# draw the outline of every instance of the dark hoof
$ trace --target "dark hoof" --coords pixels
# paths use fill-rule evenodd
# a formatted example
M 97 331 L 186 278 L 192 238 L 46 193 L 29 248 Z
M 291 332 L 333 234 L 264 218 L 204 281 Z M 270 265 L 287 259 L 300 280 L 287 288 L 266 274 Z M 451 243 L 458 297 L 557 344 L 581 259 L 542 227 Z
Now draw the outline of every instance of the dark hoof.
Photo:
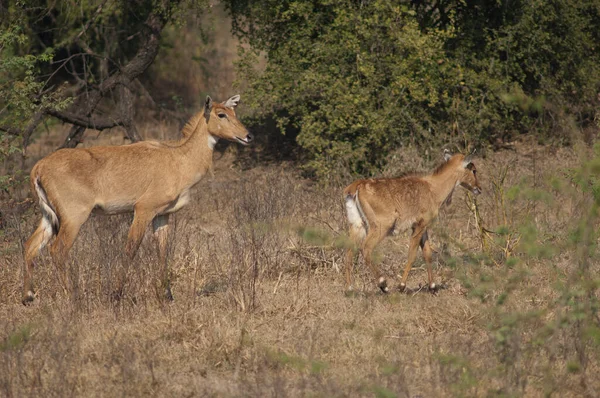
M 171 302 L 175 301 L 174 300 L 170 287 L 169 287 L 165 289 L 165 294 L 164 296 L 166 301 Z
M 414 295 L 420 293 L 430 293 L 436 296 L 440 289 L 446 289 L 446 286 L 442 284 L 438 285 L 434 283 L 428 284 L 430 285 L 425 284 L 421 284 L 416 288 L 407 288 L 404 284 L 400 284 L 398 290 L 406 294 L 410 294 Z
M 34 292 L 30 290 L 24 296 L 22 300 L 22 304 L 26 306 L 27 306 L 33 303 L 35 299 L 35 294 Z
M 378 286 L 383 293 L 387 293 L 389 292 L 389 288 L 388 288 L 386 279 L 384 277 L 380 277 L 379 279 Z
M 448 287 L 447 285 L 443 283 L 439 284 L 431 283 L 429 286 L 429 292 L 435 295 L 436 294 L 440 292 L 441 290 L 448 289 Z

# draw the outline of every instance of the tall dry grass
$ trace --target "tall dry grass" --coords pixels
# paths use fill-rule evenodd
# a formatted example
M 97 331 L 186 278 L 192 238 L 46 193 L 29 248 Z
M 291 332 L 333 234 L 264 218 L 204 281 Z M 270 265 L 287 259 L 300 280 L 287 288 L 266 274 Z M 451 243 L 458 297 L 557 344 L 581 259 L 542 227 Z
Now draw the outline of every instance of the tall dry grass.
M 443 211 L 433 230 L 435 278 L 448 286 L 437 295 L 379 294 L 361 260 L 355 269 L 360 293 L 346 297 L 341 272 L 345 224 L 340 187 L 333 183 L 325 186 L 303 179 L 291 164 L 254 164 L 236 162 L 245 152 L 232 146 L 217 154 L 214 173 L 195 188 L 192 204 L 174 216 L 169 255 L 175 301 L 165 305 L 157 289 L 157 255 L 150 233 L 133 262 L 121 254 L 131 216 L 91 217 L 82 229 L 68 262 L 68 281 L 61 281 L 48 254 L 41 255 L 36 271 L 39 299 L 31 308 L 19 304 L 22 264 L 21 245 L 37 223 L 38 211 L 14 212 L 3 227 L 0 275 L 0 396 L 13 397 L 26 395 L 55 396 L 399 396 L 594 396 L 600 387 L 596 309 L 598 264 L 595 252 L 597 223 L 588 212 L 594 197 L 577 183 L 582 159 L 592 156 L 587 148 L 553 150 L 533 145 L 519 145 L 513 150 L 490 154 L 476 161 L 485 193 L 475 200 L 461 190 L 451 207 Z M 386 240 L 377 254 L 386 275 L 396 276 L 403 265 L 407 250 L 407 237 Z M 436 163 L 403 150 L 386 173 L 392 175 L 409 165 L 425 171 Z M 421 258 L 408 279 L 413 288 L 427 279 Z M 591 222 L 593 239 L 582 240 L 585 234 L 576 228 L 580 220 Z M 588 272 L 582 274 L 581 264 L 585 259 Z

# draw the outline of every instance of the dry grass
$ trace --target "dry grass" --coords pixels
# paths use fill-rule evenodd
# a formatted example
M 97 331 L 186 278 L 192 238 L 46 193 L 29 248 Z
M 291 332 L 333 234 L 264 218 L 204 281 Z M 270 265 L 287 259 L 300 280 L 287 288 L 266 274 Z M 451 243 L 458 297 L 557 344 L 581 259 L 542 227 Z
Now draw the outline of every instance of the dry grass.
M 22 259 L 20 246 L 37 223 L 37 211 L 11 217 L 4 229 L 0 277 L 0 396 L 379 396 L 419 397 L 448 396 L 589 396 L 600 390 L 596 349 L 583 340 L 577 328 L 567 325 L 547 335 L 539 332 L 556 323 L 569 309 L 561 304 L 558 285 L 566 283 L 575 268 L 576 251 L 565 249 L 546 258 L 527 255 L 523 241 L 502 251 L 507 235 L 482 237 L 468 198 L 462 191 L 441 216 L 432 235 L 436 256 L 435 277 L 449 287 L 437 294 L 380 294 L 361 263 L 356 269 L 360 292 L 350 297 L 343 294 L 342 250 L 331 243 L 346 232 L 339 187 L 323 187 L 302 179 L 290 164 L 260 165 L 242 170 L 235 163 L 237 147 L 216 155 L 215 173 L 197 186 L 192 205 L 176 214 L 170 254 L 175 302 L 164 305 L 155 294 L 156 253 L 149 233 L 135 261 L 128 262 L 121 256 L 130 217 L 92 217 L 82 229 L 68 263 L 70 281 L 63 287 L 48 254 L 43 255 L 36 270 L 39 299 L 31 308 L 20 305 Z M 508 224 L 516 239 L 522 225 L 529 219 L 539 228 L 536 243 L 560 245 L 568 239 L 564 224 L 580 216 L 584 196 L 554 190 L 548 202 L 509 198 L 511 186 L 542 186 L 549 176 L 560 174 L 568 166 L 576 166 L 581 152 L 526 146 L 481 158 L 477 163 L 485 193 L 478 200 L 479 212 L 489 230 Z M 392 277 L 401 270 L 407 249 L 407 237 L 386 240 L 379 250 L 383 270 Z M 413 287 L 427 280 L 420 258 L 408 282 Z M 506 167 L 507 171 L 500 196 L 492 194 Z M 433 163 L 417 160 L 416 167 L 431 167 Z M 506 260 L 506 253 L 519 259 L 516 264 Z

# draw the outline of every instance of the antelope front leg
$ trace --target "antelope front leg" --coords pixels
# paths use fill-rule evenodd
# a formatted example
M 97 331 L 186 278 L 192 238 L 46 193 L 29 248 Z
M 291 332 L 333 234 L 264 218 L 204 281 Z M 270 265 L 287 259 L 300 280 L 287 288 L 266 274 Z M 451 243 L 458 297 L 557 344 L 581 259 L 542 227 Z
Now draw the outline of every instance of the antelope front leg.
M 152 223 L 154 235 L 157 243 L 159 261 L 160 263 L 160 286 L 164 291 L 164 298 L 169 301 L 173 300 L 170 284 L 170 272 L 168 264 L 168 255 L 167 251 L 168 247 L 169 223 L 169 214 L 159 215 L 154 218 Z
M 154 217 L 154 214 L 143 211 L 136 209 L 134 213 L 134 218 L 131 226 L 130 227 L 125 248 L 126 255 L 131 259 L 135 256 L 143 239 L 146 229 Z

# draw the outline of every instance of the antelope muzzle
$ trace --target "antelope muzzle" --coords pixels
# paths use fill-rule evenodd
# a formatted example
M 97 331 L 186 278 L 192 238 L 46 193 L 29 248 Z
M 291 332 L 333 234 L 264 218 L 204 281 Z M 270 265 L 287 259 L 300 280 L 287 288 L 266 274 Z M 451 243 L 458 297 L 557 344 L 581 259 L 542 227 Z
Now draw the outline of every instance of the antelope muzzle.
M 249 145 L 254 139 L 254 135 L 248 132 L 248 133 L 245 138 L 235 137 L 237 141 L 243 145 Z

